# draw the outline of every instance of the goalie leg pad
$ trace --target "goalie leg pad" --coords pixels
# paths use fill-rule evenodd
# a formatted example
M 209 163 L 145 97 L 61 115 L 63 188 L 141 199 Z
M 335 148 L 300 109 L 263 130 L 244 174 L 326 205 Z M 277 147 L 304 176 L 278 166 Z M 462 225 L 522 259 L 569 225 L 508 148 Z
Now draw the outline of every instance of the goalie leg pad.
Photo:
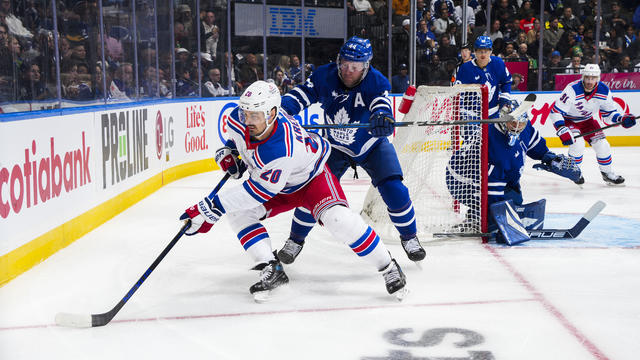
M 545 211 L 546 203 L 546 199 L 542 199 L 535 202 L 530 203 L 521 205 L 520 206 L 516 205 L 515 210 L 519 216 L 526 230 L 537 230 L 543 228 L 544 224 Z
M 517 213 L 514 209 L 513 202 L 509 200 L 495 203 L 490 206 L 491 214 L 499 230 L 499 234 L 508 245 L 512 246 L 530 240 L 530 237 L 521 220 Z
M 343 206 L 337 205 L 326 210 L 321 216 L 320 220 L 325 228 L 329 230 L 333 237 L 347 244 L 356 254 L 376 267 L 376 269 L 381 269 L 391 261 L 391 257 L 386 247 L 372 228 L 366 224 L 362 218 L 348 208 Z

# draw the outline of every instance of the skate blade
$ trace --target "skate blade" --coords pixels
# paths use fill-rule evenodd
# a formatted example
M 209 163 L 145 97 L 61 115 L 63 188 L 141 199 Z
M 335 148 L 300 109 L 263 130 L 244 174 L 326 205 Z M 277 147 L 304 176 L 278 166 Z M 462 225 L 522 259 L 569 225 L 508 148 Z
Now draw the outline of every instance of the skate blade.
M 271 298 L 272 297 L 271 295 L 272 291 L 270 290 L 265 290 L 267 291 L 262 291 L 256 292 L 253 294 L 254 300 L 256 303 L 264 303 L 268 302 Z
M 419 270 L 422 271 L 423 271 L 422 262 L 423 261 L 414 261 L 414 263 Z
M 616 184 L 609 182 L 605 182 L 607 186 L 614 187 L 625 187 L 625 183 Z
M 404 300 L 408 295 L 410 291 L 409 290 L 406 286 L 392 294 L 394 297 L 395 295 L 396 300 L 400 302 Z

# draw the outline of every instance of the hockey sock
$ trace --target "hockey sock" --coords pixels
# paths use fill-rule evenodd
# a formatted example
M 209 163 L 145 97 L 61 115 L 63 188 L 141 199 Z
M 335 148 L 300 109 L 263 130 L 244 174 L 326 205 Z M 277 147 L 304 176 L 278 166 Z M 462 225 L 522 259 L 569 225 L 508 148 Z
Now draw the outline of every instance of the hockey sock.
M 309 210 L 299 207 L 294 210 L 294 215 L 291 226 L 290 238 L 295 242 L 299 244 L 303 243 L 305 239 L 308 235 L 311 230 L 314 226 L 316 222 Z
M 399 178 L 394 178 L 383 182 L 378 185 L 378 189 L 384 202 L 387 206 L 389 216 L 392 222 L 400 234 L 402 239 L 409 239 L 416 236 L 417 231 L 415 213 L 409 194 L 408 190 Z
M 271 243 L 268 233 L 262 224 L 257 223 L 247 227 L 239 232 L 237 236 L 241 244 L 247 253 L 249 253 L 257 263 L 266 263 L 275 258 L 272 252 Z
M 366 224 L 360 216 L 344 206 L 333 206 L 325 211 L 322 215 L 321 220 L 325 228 L 327 228 L 335 238 L 345 243 L 360 257 L 375 266 L 378 270 L 389 264 L 391 258 L 385 245 L 371 227 Z
M 594 141 L 590 144 L 596 153 L 596 156 L 600 171 L 607 173 L 611 173 L 613 172 L 611 164 L 612 164 L 611 150 L 608 141 L 605 139 L 601 139 Z

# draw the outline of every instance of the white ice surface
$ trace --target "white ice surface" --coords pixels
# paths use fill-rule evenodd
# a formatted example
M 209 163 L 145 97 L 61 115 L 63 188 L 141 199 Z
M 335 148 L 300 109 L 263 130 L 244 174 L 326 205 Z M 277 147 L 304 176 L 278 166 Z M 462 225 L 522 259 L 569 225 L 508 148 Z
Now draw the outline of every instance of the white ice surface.
M 603 185 L 592 150 L 588 148 L 583 166 L 586 182 L 583 189 L 554 175 L 527 170 L 524 176 L 525 202 L 546 197 L 549 221 L 562 214 L 581 214 L 598 199 L 608 205 L 580 239 L 567 247 L 542 242 L 511 248 L 482 244 L 477 240 L 429 241 L 422 272 L 406 258 L 399 244 L 387 245 L 406 273 L 411 293 L 402 304 L 386 294 L 382 277 L 343 245 L 332 240 L 323 228 L 314 229 L 296 263 L 285 268 L 292 282 L 278 291 L 268 304 L 255 304 L 248 292 L 249 286 L 257 280 L 257 272 L 247 270 L 253 265 L 223 219 L 208 234 L 182 238 L 109 325 L 100 328 L 74 329 L 54 326 L 54 316 L 59 312 L 87 314 L 108 312 L 127 292 L 182 226 L 176 219 L 184 209 L 208 193 L 222 175 L 218 172 L 202 174 L 171 183 L 0 289 L 0 359 L 407 359 L 411 358 L 536 359 L 638 359 L 640 352 L 640 198 L 639 148 L 613 148 L 614 168 L 627 179 L 627 187 L 614 188 Z M 289 231 L 290 213 L 265 222 L 276 248 L 280 248 Z M 353 208 L 360 209 L 367 183 L 344 178 L 343 184 Z M 565 215 L 558 226 L 568 226 L 580 216 Z M 612 218 L 622 221 L 611 229 Z M 624 246 L 607 238 L 625 240 Z

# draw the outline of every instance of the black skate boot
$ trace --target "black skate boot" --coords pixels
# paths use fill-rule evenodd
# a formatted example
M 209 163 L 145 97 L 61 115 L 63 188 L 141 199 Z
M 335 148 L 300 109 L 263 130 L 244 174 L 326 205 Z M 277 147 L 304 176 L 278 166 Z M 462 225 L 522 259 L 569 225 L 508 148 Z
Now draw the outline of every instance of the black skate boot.
M 272 290 L 281 285 L 283 285 L 289 282 L 288 277 L 284 271 L 282 264 L 277 260 L 272 260 L 268 263 L 257 264 L 253 269 L 261 271 L 260 277 L 260 281 L 254 284 L 250 288 L 250 293 L 254 295 L 254 300 L 257 302 L 267 301 Z
M 285 264 L 289 264 L 293 263 L 301 251 L 304 245 L 304 240 L 300 243 L 295 242 L 293 239 L 289 238 L 285 243 L 282 249 L 278 251 L 277 256 L 280 261 Z
M 583 185 L 585 182 L 585 180 L 583 176 L 582 176 L 577 180 L 573 182 L 578 185 Z
M 402 246 L 406 253 L 409 259 L 413 261 L 420 261 L 424 259 L 426 255 L 425 251 L 418 240 L 417 236 L 405 240 L 401 238 L 401 242 Z
M 610 173 L 606 173 L 601 171 L 601 174 L 603 179 L 607 185 L 616 186 L 620 186 L 624 184 L 625 180 L 622 176 L 616 175 L 616 174 L 612 172 Z
M 397 299 L 401 301 L 404 297 L 406 295 L 407 291 L 405 287 L 406 283 L 406 278 L 403 272 L 395 260 L 396 259 L 392 259 L 390 263 L 386 267 L 381 270 L 383 276 L 385 281 L 386 288 L 389 294 L 395 294 Z

